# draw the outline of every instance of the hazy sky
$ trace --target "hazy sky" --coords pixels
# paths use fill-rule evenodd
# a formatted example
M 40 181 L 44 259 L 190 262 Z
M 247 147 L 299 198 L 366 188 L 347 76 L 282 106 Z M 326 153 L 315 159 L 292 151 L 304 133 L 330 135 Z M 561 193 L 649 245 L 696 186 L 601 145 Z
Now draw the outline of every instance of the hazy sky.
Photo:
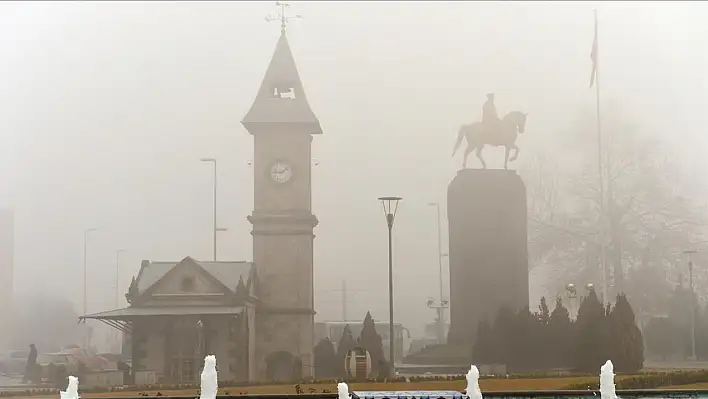
M 589 89 L 592 8 L 598 6 L 600 18 L 601 78 L 604 99 L 620 107 L 666 143 L 666 151 L 688 170 L 708 167 L 704 159 L 708 102 L 707 3 L 657 2 L 503 2 L 414 2 L 292 3 L 291 11 L 305 16 L 289 25 L 288 36 L 310 104 L 320 120 L 325 134 L 314 139 L 313 211 L 321 221 L 315 232 L 316 309 L 323 320 L 341 318 L 341 281 L 346 278 L 350 290 L 349 317 L 361 317 L 369 308 L 378 319 L 387 319 L 386 226 L 377 196 L 394 194 L 404 197 L 394 230 L 397 317 L 415 331 L 435 313 L 425 309 L 426 297 L 437 295 L 436 214 L 429 201 L 445 202 L 446 188 L 462 160 L 449 158 L 459 125 L 479 119 L 485 92 L 496 91 L 499 114 L 518 109 L 529 113 L 527 133 L 519 139 L 521 165 L 543 147 L 551 149 L 581 111 L 594 107 L 594 91 Z M 125 290 L 141 259 L 178 260 L 187 255 L 204 260 L 211 258 L 211 166 L 197 161 L 203 157 L 219 158 L 219 223 L 230 230 L 219 235 L 220 260 L 252 260 L 250 226 L 245 218 L 253 207 L 252 138 L 239 123 L 254 99 L 279 34 L 278 23 L 264 23 L 264 15 L 278 11 L 271 2 L 114 2 L 1 2 L 0 11 L 0 204 L 16 209 L 16 286 L 19 291 L 62 290 L 81 307 L 83 229 L 98 228 L 90 240 L 90 312 L 114 306 L 115 249 L 124 249 L 121 291 Z M 501 166 L 500 150 L 485 150 L 490 166 Z

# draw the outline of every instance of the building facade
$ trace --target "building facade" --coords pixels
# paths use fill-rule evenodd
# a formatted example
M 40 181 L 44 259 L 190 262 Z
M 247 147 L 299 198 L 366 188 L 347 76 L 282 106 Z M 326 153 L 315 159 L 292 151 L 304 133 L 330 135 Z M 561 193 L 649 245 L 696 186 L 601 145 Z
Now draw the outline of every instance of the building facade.
M 14 277 L 14 216 L 12 211 L 8 210 L 0 210 L 0 351 L 10 349 L 12 338 L 12 329 L 11 329 L 13 317 Z
M 253 105 L 241 123 L 254 138 L 254 210 L 247 218 L 252 225 L 254 262 L 202 262 L 188 257 L 179 262 L 156 262 L 144 261 L 126 296 L 130 307 L 81 317 L 99 320 L 130 333 L 133 370 L 153 370 L 162 382 L 198 381 L 204 357 L 208 354 L 216 355 L 220 379 L 238 381 L 296 381 L 314 374 L 313 230 L 318 222 L 311 209 L 311 135 L 322 134 L 319 122 L 310 108 L 284 31 L 283 30 Z

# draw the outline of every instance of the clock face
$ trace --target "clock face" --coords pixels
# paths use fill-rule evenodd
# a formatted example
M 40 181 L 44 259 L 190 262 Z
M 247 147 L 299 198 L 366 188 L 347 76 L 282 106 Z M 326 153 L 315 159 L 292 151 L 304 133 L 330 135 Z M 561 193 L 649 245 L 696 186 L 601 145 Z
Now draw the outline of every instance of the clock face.
M 272 165 L 270 172 L 271 177 L 275 182 L 280 183 L 286 183 L 291 179 L 292 175 L 292 168 L 289 164 L 282 162 L 277 162 Z

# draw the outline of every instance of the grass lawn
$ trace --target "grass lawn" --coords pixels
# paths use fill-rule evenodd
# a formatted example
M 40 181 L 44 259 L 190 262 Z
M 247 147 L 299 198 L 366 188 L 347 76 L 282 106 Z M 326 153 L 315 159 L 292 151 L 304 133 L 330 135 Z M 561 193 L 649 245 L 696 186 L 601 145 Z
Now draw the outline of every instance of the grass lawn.
M 593 377 L 558 377 L 556 378 L 509 379 L 486 379 L 480 380 L 480 386 L 482 390 L 546 390 L 561 389 L 573 384 L 588 383 L 596 382 L 597 378 Z M 442 381 L 383 383 L 353 383 L 349 385 L 351 391 L 364 390 L 461 390 L 466 389 L 466 381 L 460 380 L 456 381 Z M 259 394 L 296 394 L 294 385 L 288 385 L 268 385 L 248 387 L 239 387 L 219 388 L 219 395 Z M 131 392 L 125 391 L 108 393 L 82 394 L 83 398 L 135 397 L 140 393 L 145 393 L 149 395 L 155 395 L 158 391 L 149 391 Z M 336 393 L 336 384 L 299 384 L 304 392 L 308 393 L 310 388 L 314 389 L 319 393 L 326 389 Z M 159 391 L 164 396 L 196 396 L 196 390 L 180 390 L 178 391 Z

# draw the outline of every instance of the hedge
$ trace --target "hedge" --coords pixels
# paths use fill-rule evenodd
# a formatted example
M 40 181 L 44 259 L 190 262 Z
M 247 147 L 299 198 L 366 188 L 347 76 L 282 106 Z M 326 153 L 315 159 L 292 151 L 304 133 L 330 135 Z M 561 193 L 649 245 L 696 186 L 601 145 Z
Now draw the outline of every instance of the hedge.
M 617 389 L 654 389 L 667 386 L 673 386 L 686 385 L 698 383 L 708 382 L 708 371 L 704 370 L 698 370 L 694 371 L 655 372 L 615 380 L 615 385 Z M 563 389 L 572 390 L 599 389 L 599 378 L 598 381 L 591 384 L 576 384 L 570 385 Z

